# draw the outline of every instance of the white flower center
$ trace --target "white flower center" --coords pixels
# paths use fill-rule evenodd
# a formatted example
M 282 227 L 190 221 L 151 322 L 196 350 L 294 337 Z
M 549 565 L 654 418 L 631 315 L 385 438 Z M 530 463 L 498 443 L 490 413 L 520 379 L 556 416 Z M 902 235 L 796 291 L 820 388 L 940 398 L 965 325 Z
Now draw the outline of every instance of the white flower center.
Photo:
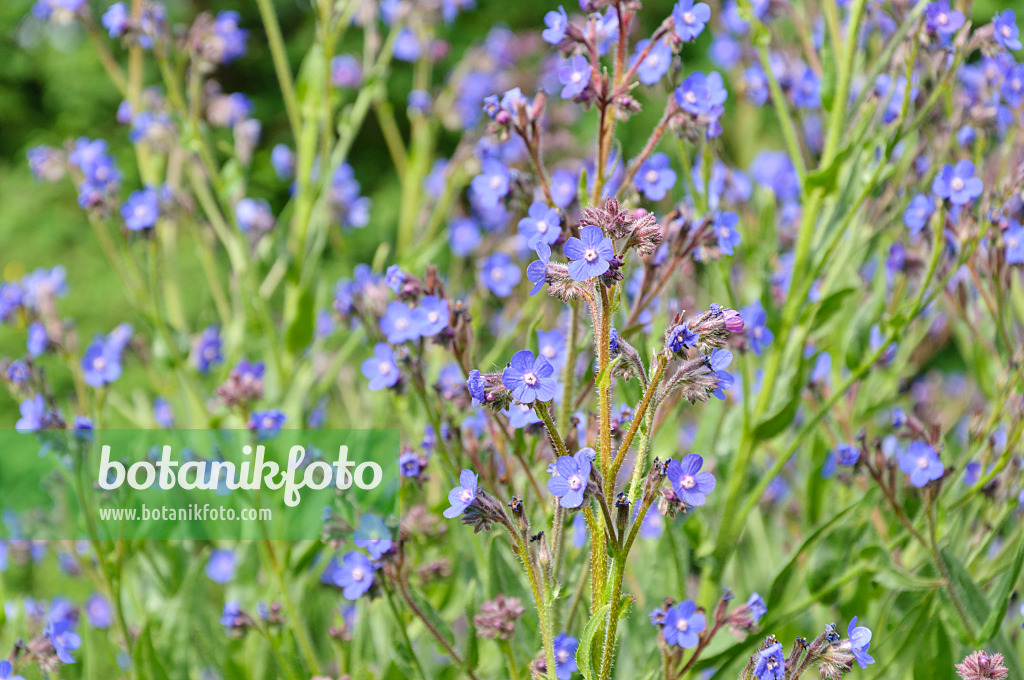
M 396 320 L 395 325 L 397 329 L 402 330 L 407 329 L 409 324 L 407 319 L 403 317 Z
M 93 365 L 95 370 L 101 371 L 106 368 L 106 362 L 103 357 L 99 357 L 94 360 Z
M 432 323 L 436 323 L 439 319 L 439 314 L 435 311 L 430 311 L 427 316 L 428 320 Z
M 951 182 L 951 186 L 954 191 L 961 191 L 964 187 L 964 182 L 962 178 L 958 177 L 954 177 Z
M 936 21 L 940 25 L 946 25 L 949 20 L 947 13 L 940 13 L 937 17 Z
M 657 170 L 651 169 L 645 174 L 645 178 L 647 182 L 653 184 L 658 181 L 659 174 Z
M 523 380 L 527 385 L 533 386 L 537 384 L 538 380 L 537 376 L 531 371 L 527 371 L 529 372 L 524 373 Z
M 554 358 L 557 353 L 555 348 L 550 345 L 546 345 L 541 349 L 541 353 L 548 358 Z
M 684 12 L 682 16 L 684 23 L 689 24 L 694 24 L 696 17 L 692 12 Z
M 1008 38 L 1012 36 L 1012 30 L 1010 26 L 1004 25 L 1001 29 L 1001 33 L 1004 37 Z
M 490 184 L 492 188 L 496 189 L 500 187 L 502 183 L 502 180 L 500 176 L 493 176 L 490 181 Z
M 598 256 L 595 248 L 587 248 L 584 253 L 584 260 L 588 262 L 592 262 L 596 260 Z
M 917 464 L 919 468 L 923 470 L 928 468 L 930 463 L 928 458 L 926 456 L 922 456 L 918 458 Z
M 580 71 L 576 71 L 572 73 L 571 79 L 573 83 L 578 83 L 582 81 L 583 75 Z
M 582 485 L 582 478 L 578 475 L 572 475 L 567 481 L 567 482 L 572 490 L 578 490 Z
M 691 104 L 697 101 L 696 95 L 691 91 L 687 91 L 684 96 L 684 99 Z
M 562 664 L 566 663 L 569 659 L 569 654 L 567 650 L 561 649 L 556 652 L 556 657 L 557 663 Z
M 537 232 L 542 234 L 547 232 L 549 225 L 544 221 L 537 221 L 536 228 Z
M 688 490 L 693 488 L 696 484 L 695 479 L 693 475 L 686 475 L 681 479 L 680 483 L 683 488 Z
M 686 632 L 688 629 L 688 621 L 683 618 L 679 618 L 677 621 L 675 626 L 678 631 L 682 632 Z
M 390 363 L 386 362 L 380 362 L 378 366 L 378 371 L 383 377 L 387 375 L 392 371 Z
M 656 68 L 660 63 L 660 57 L 655 54 L 650 54 L 645 61 L 646 66 L 650 68 Z
M 462 502 L 467 503 L 474 499 L 474 492 L 469 489 L 464 488 L 461 492 L 459 497 Z
M 491 276 L 493 280 L 498 281 L 502 280 L 504 277 L 504 272 L 501 268 L 496 268 L 491 270 Z
M 365 576 L 363 569 L 358 567 L 353 570 L 351 576 L 354 581 L 362 581 Z

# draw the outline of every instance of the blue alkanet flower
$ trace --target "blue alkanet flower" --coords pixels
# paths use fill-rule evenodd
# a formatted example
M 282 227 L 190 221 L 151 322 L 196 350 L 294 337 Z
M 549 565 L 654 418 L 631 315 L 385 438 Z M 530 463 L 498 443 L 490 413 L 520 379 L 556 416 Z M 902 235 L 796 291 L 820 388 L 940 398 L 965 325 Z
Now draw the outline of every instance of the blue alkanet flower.
M 1019 50 L 1023 47 L 1019 37 L 1019 29 L 1016 24 L 1016 18 L 1014 10 L 1007 9 L 996 13 L 993 19 L 994 38 L 997 43 L 1006 49 L 1011 50 Z
M 269 410 L 257 411 L 252 412 L 247 423 L 247 428 L 256 432 L 259 439 L 270 439 L 276 436 L 286 421 L 286 416 L 282 411 L 275 409 L 267 409 Z
M 502 373 L 502 383 L 511 392 L 514 399 L 521 404 L 529 404 L 535 401 L 549 402 L 556 394 L 558 385 L 557 380 L 554 376 L 554 368 L 544 356 L 535 356 L 533 352 L 528 350 L 522 350 L 515 353 Z
M 372 513 L 361 515 L 359 527 L 353 535 L 355 545 L 365 549 L 373 560 L 379 560 L 393 547 L 392 535 L 390 530 L 382 518 Z
M 508 168 L 500 161 L 493 159 L 483 161 L 481 174 L 475 177 L 470 184 L 474 196 L 481 206 L 485 208 L 496 206 L 509 192 L 510 186 L 510 177 Z
M 941 478 L 944 472 L 944 467 L 935 449 L 930 445 L 922 441 L 916 440 L 909 445 L 907 449 L 899 458 L 899 465 L 902 471 L 910 476 L 912 486 L 920 488 L 932 481 Z
M 564 508 L 573 509 L 581 506 L 588 485 L 591 468 L 591 458 L 594 454 L 593 449 L 583 449 L 571 456 L 562 456 L 558 458 L 554 465 L 552 476 L 548 481 L 548 489 L 555 497 L 559 498 L 559 505 Z
M 214 23 L 213 30 L 218 39 L 219 47 L 219 63 L 227 64 L 245 55 L 247 47 L 248 30 L 239 27 L 240 17 L 238 12 L 228 10 L 217 13 Z
M 527 280 L 534 284 L 530 292 L 531 297 L 539 292 L 547 281 L 547 268 L 550 260 L 551 250 L 549 244 L 542 242 L 538 242 L 534 248 L 537 255 L 538 259 L 530 263 L 527 268 Z
M 358 551 L 352 551 L 343 555 L 341 564 L 337 565 L 332 575 L 334 585 L 342 589 L 342 595 L 349 600 L 356 600 L 367 592 L 374 583 L 374 566 L 367 557 Z
M 195 342 L 193 352 L 193 362 L 199 372 L 205 374 L 214 366 L 223 362 L 222 345 L 218 327 L 209 325 Z
M 14 670 L 10 661 L 5 659 L 0 661 L 0 680 L 26 680 L 22 675 L 14 675 Z
M 562 99 L 571 99 L 580 95 L 589 84 L 592 72 L 592 67 L 585 56 L 578 55 L 570 59 L 566 59 L 558 69 L 558 78 L 563 87 L 560 94 Z
M 676 89 L 674 95 L 676 102 L 683 110 L 696 115 L 717 115 L 721 112 L 721 108 L 727 98 L 727 93 L 721 75 L 715 71 L 707 75 L 701 72 L 695 72 L 686 78 Z
M 848 466 L 853 466 L 858 462 L 860 453 L 859 449 L 855 446 L 847 443 L 842 443 L 833 452 L 833 453 L 839 465 Z
M 369 390 L 376 391 L 395 386 L 400 377 L 400 371 L 395 359 L 393 350 L 385 343 L 377 343 L 374 348 L 374 356 L 363 361 L 360 372 L 369 380 Z
M 932 188 L 933 193 L 940 199 L 948 199 L 952 205 L 962 206 L 979 197 L 984 189 L 982 179 L 975 177 L 975 167 L 973 163 L 967 160 L 961 160 L 954 166 L 947 163 L 933 181 Z
M 550 11 L 545 14 L 544 21 L 547 28 L 542 32 L 542 37 L 544 41 L 550 44 L 556 45 L 560 43 L 564 37 L 568 26 L 568 18 L 564 7 L 560 5 L 556 11 Z
M 733 355 L 729 350 L 715 348 L 712 351 L 708 358 L 711 369 L 714 371 L 717 382 L 717 386 L 713 393 L 716 398 L 724 401 L 725 397 L 724 392 L 732 387 L 735 383 L 735 379 L 733 375 L 725 370 L 731 363 Z
M 635 52 L 629 65 L 632 69 L 635 65 L 637 77 L 644 85 L 652 85 L 658 82 L 668 72 L 672 62 L 672 51 L 670 46 L 661 40 L 657 41 L 649 50 L 650 39 L 640 40 L 636 45 Z M 645 50 L 649 51 L 642 62 L 638 66 L 636 63 Z
M 151 188 L 147 188 L 132 193 L 121 208 L 121 214 L 127 228 L 132 231 L 142 231 L 153 228 L 156 224 L 159 217 L 159 196 L 156 190 Z
M 938 0 L 928 5 L 925 12 L 926 26 L 929 31 L 939 35 L 942 39 L 947 39 L 959 30 L 965 23 L 964 13 L 951 9 L 949 0 Z
M 659 152 L 651 155 L 639 168 L 635 180 L 636 189 L 647 198 L 655 201 L 663 199 L 676 182 L 676 172 L 671 168 L 669 157 L 664 153 Z
M 722 253 L 728 255 L 733 255 L 735 247 L 739 245 L 741 241 L 740 233 L 735 229 L 738 224 L 739 218 L 737 214 L 732 212 L 722 212 L 717 215 L 714 221 L 713 228 L 717 240 L 718 246 Z
M 506 253 L 498 252 L 480 260 L 478 264 L 481 281 L 486 288 L 498 297 L 508 297 L 521 279 L 522 275 L 519 269 Z
M 684 456 L 681 462 L 673 459 L 669 460 L 666 470 L 666 474 L 678 498 L 689 506 L 696 507 L 703 506 L 706 501 L 706 495 L 711 493 L 715 487 L 716 481 L 712 473 L 700 471 L 703 464 L 703 458 L 697 454 L 689 454 Z
M 551 246 L 557 241 L 561 233 L 561 219 L 557 210 L 542 202 L 535 202 L 529 207 L 528 216 L 521 219 L 518 224 L 519 233 L 526 239 L 528 247 L 535 248 L 538 243 L 545 243 Z
M 45 630 L 45 635 L 52 645 L 58 658 L 64 663 L 69 664 L 75 661 L 71 653 L 81 647 L 81 640 L 78 634 L 72 630 L 73 621 L 66 619 L 51 620 Z
M 702 2 L 695 3 L 691 0 L 679 0 L 674 7 L 672 13 L 675 31 L 682 41 L 690 41 L 696 39 L 703 31 L 711 15 L 710 7 Z
M 856 625 L 859 617 L 853 617 L 848 626 L 849 643 L 855 660 L 862 669 L 866 669 L 867 666 L 874 663 L 874 660 L 868 652 L 872 636 L 872 632 L 866 627 Z
M 763 348 L 769 345 L 773 342 L 774 336 L 772 332 L 766 325 L 767 319 L 767 315 L 764 309 L 758 301 L 743 311 L 742 316 L 746 323 L 750 345 L 755 354 L 760 356 Z
M 550 331 L 537 330 L 538 348 L 538 354 L 548 360 L 556 369 L 564 366 L 566 359 L 565 353 L 566 347 L 566 342 L 564 334 L 559 330 L 555 329 Z
M 388 305 L 379 323 L 380 330 L 384 333 L 389 343 L 397 345 L 410 340 L 415 340 L 420 336 L 419 329 L 415 316 L 414 309 L 401 302 L 391 301 Z
M 1003 236 L 1006 260 L 1008 264 L 1024 264 L 1024 226 L 1015 220 L 1011 220 L 1008 227 Z
M 927 224 L 935 210 L 935 203 L 932 196 L 924 194 L 917 194 L 912 200 L 905 210 L 903 219 L 912 236 L 918 234 Z
M 122 373 L 121 354 L 120 349 L 106 338 L 100 336 L 90 344 L 83 356 L 81 363 L 84 379 L 87 384 L 94 387 L 103 387 L 119 379 Z
M 213 581 L 220 584 L 225 584 L 233 580 L 236 571 L 237 561 L 234 551 L 223 549 L 212 550 L 205 569 L 205 574 Z
M 443 513 L 443 516 L 449 519 L 452 519 L 460 515 L 475 501 L 478 489 L 478 476 L 471 470 L 467 469 L 463 469 L 460 474 L 460 484 L 449 491 L 448 498 L 450 505 Z
M 413 317 L 416 332 L 421 336 L 427 338 L 435 336 L 448 326 L 449 318 L 449 302 L 432 295 L 422 297 L 418 307 L 414 310 Z
M 766 604 L 762 598 L 758 593 L 754 592 L 750 596 L 745 604 L 754 623 L 757 623 L 763 616 L 767 612 L 767 608 Z
M 610 260 L 615 256 L 612 239 L 605 237 L 601 228 L 593 225 L 589 225 L 582 228 L 579 238 L 572 237 L 567 240 L 563 248 L 563 252 L 570 261 L 568 272 L 571 278 L 576 281 L 584 281 L 604 274 L 610 267 Z
M 699 335 L 691 331 L 687 324 L 679 324 L 672 329 L 667 343 L 670 350 L 675 353 L 684 353 L 686 349 L 695 345 L 699 339 Z
M 666 643 L 670 645 L 677 645 L 685 649 L 692 649 L 698 645 L 700 633 L 706 629 L 706 619 L 704 613 L 698 612 L 694 602 L 686 600 L 673 607 L 669 608 L 664 617 L 663 633 Z
M 555 661 L 556 663 L 555 675 L 558 680 L 570 680 L 572 674 L 578 670 L 578 666 L 576 660 L 576 654 L 579 644 L 577 638 L 569 636 L 564 633 L 560 633 L 553 641 Z
M 785 659 L 781 643 L 776 642 L 764 649 L 758 651 L 757 658 L 754 669 L 754 675 L 760 680 L 783 680 L 785 672 Z

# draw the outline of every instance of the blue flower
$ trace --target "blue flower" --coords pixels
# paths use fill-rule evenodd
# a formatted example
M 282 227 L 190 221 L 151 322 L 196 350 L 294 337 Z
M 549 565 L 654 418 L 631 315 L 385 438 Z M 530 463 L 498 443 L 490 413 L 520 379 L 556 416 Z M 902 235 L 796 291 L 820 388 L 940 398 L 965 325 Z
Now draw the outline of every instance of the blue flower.
M 519 269 L 507 254 L 498 252 L 491 255 L 479 261 L 478 265 L 482 284 L 495 295 L 499 297 L 508 297 L 521 279 L 521 273 Z
M 983 183 L 981 179 L 975 176 L 975 167 L 973 163 L 963 159 L 954 166 L 947 163 L 933 181 L 932 188 L 933 193 L 941 199 L 948 199 L 952 205 L 962 206 L 979 197 L 983 190 Z
M 1023 47 L 1019 37 L 1019 30 L 1016 24 L 1016 18 L 1014 10 L 1008 9 L 1002 12 L 997 12 L 993 18 L 994 38 L 998 44 L 1009 50 L 1019 50 Z
M 521 429 L 541 422 L 540 418 L 532 408 L 527 404 L 513 404 L 501 412 L 509 419 L 509 425 L 514 429 Z
M 763 599 L 758 593 L 754 592 L 750 596 L 745 606 L 746 606 L 754 623 L 757 623 L 767 611 L 767 607 Z
M 256 432 L 259 439 L 269 439 L 274 437 L 282 427 L 286 419 L 286 415 L 282 411 L 274 409 L 259 411 L 252 412 L 247 423 L 247 428 Z
M 159 197 L 157 191 L 151 188 L 147 188 L 132 193 L 121 208 L 121 215 L 127 228 L 132 231 L 142 231 L 154 227 L 159 217 Z
M 51 418 L 51 413 L 48 409 L 42 395 L 37 394 L 33 397 L 22 401 L 19 406 L 21 417 L 15 424 L 15 428 L 18 432 L 23 433 L 46 428 Z
M 44 353 L 50 344 L 48 335 L 45 327 L 43 323 L 39 321 L 33 321 L 28 326 L 27 331 L 26 348 L 31 356 L 37 357 Z
M 395 40 L 393 51 L 393 55 L 396 60 L 407 62 L 414 62 L 421 56 L 423 49 L 414 31 L 407 27 L 401 30 Z
M 109 602 L 101 594 L 95 593 L 86 602 L 85 609 L 88 621 L 90 626 L 97 629 L 105 630 L 110 628 L 114 620 L 113 610 Z
M 610 260 L 615 256 L 612 240 L 604 235 L 600 227 L 588 225 L 581 230 L 580 238 L 572 237 L 567 240 L 563 248 L 563 253 L 571 261 L 568 267 L 568 273 L 573 280 L 584 281 L 604 274 L 610 267 Z
M 521 219 L 518 224 L 519 233 L 527 240 L 527 245 L 531 248 L 535 248 L 538 243 L 554 244 L 558 239 L 561 233 L 561 220 L 558 211 L 541 202 L 534 202 L 529 209 L 528 216 Z
M 205 571 L 208 578 L 217 583 L 224 584 L 229 582 L 234 578 L 237 564 L 235 554 L 232 550 L 219 549 L 211 552 Z
M 399 467 L 401 475 L 404 477 L 416 479 L 420 476 L 423 466 L 423 462 L 421 458 L 411 451 L 406 451 L 399 456 Z
M 235 212 L 239 230 L 245 233 L 257 236 L 271 230 L 275 222 L 269 203 L 262 199 L 242 198 L 235 207 Z
M 706 114 L 717 115 L 721 113 L 721 108 L 727 97 L 722 78 L 716 71 L 707 76 L 701 72 L 695 72 L 685 79 L 676 89 L 674 95 L 676 102 L 683 110 L 696 115 Z
M 240 15 L 234 11 L 222 11 L 217 14 L 213 29 L 219 40 L 221 50 L 219 62 L 223 64 L 227 64 L 245 55 L 247 48 L 248 31 L 239 27 Z
M 448 229 L 449 246 L 453 254 L 462 257 L 468 256 L 474 251 L 481 241 L 481 232 L 479 222 L 466 216 L 452 221 Z
M 124 34 L 130 24 L 131 16 L 123 2 L 117 2 L 110 6 L 103 15 L 101 19 L 101 24 L 107 29 L 110 38 L 117 38 Z
M 481 174 L 472 179 L 471 188 L 475 198 L 483 208 L 496 206 L 502 198 L 508 194 L 510 178 L 508 169 L 502 162 L 492 159 L 483 161 Z
M 806 65 L 799 79 L 794 82 L 791 94 L 794 105 L 799 108 L 810 109 L 817 109 L 821 107 L 821 99 L 820 95 L 821 87 L 821 81 L 812 68 Z
M 575 656 L 579 645 L 577 638 L 571 637 L 564 633 L 560 633 L 553 641 L 554 651 L 556 666 L 555 673 L 557 680 L 569 680 L 574 672 L 578 671 L 578 667 Z
M 673 9 L 672 14 L 676 33 L 682 41 L 690 41 L 696 39 L 703 31 L 706 24 L 710 19 L 711 14 L 709 6 L 702 2 L 694 4 L 693 0 L 679 0 Z
M 703 458 L 696 454 L 687 454 L 680 462 L 673 459 L 669 460 L 666 470 L 666 474 L 678 498 L 689 506 L 696 507 L 703 506 L 706 501 L 705 496 L 715 489 L 716 481 L 712 473 L 699 471 L 703 464 Z
M 721 400 L 725 399 L 724 391 L 732 387 L 735 383 L 735 379 L 733 375 L 725 370 L 731 363 L 733 356 L 729 350 L 715 348 L 709 356 L 709 362 L 711 369 L 715 372 L 715 376 L 717 380 L 717 387 L 713 393 L 715 397 Z
M 449 326 L 449 304 L 447 300 L 443 300 L 431 295 L 422 297 L 419 307 L 414 310 L 414 321 L 418 334 L 423 337 L 433 337 Z
M 45 631 L 45 635 L 49 640 L 54 648 L 56 654 L 62 663 L 70 664 L 75 661 L 70 652 L 77 650 L 81 644 L 80 636 L 72 630 L 73 622 L 66 619 L 50 621 Z
M 917 194 L 912 200 L 904 212 L 903 220 L 912 235 L 918 234 L 927 224 L 935 209 L 934 199 L 929 195 L 921 194 Z
M 848 466 L 854 466 L 859 460 L 860 451 L 854 446 L 850 444 L 844 443 L 838 446 L 833 452 L 837 460 L 839 465 Z
M 652 155 L 639 167 L 635 181 L 636 189 L 647 198 L 655 201 L 663 199 L 676 182 L 676 173 L 670 166 L 669 156 L 660 152 Z
M 674 607 L 670 607 L 666 613 L 664 619 L 663 632 L 666 643 L 670 645 L 677 645 L 685 649 L 691 649 L 697 646 L 699 642 L 699 634 L 705 630 L 706 624 L 705 614 L 697 611 L 695 603 L 687 599 Z
M 671 332 L 668 341 L 668 346 L 671 351 L 675 353 L 682 353 L 687 348 L 694 346 L 697 342 L 699 338 L 698 334 L 691 331 L 686 324 L 681 324 L 674 327 Z
M 343 596 L 349 600 L 356 600 L 368 591 L 374 582 L 374 567 L 367 557 L 358 551 L 351 551 L 343 556 L 340 566 L 337 563 L 332 575 L 333 584 L 341 588 Z
M 957 32 L 965 24 L 965 18 L 963 13 L 951 9 L 949 0 L 939 0 L 929 4 L 926 9 L 926 26 L 928 30 L 941 36 L 947 38 Z
M 716 216 L 713 227 L 716 236 L 719 249 L 726 255 L 730 255 L 734 254 L 734 248 L 741 243 L 741 236 L 736 229 L 739 219 L 737 214 L 732 212 L 723 212 Z
M 388 305 L 379 323 L 380 330 L 384 333 L 389 343 L 397 345 L 409 340 L 415 340 L 420 336 L 419 329 L 415 316 L 414 310 L 402 302 L 392 301 Z
M 209 326 L 203 332 L 194 345 L 193 356 L 193 361 L 199 373 L 207 373 L 215 365 L 223 362 L 222 343 L 219 333 L 219 329 L 215 326 Z
M 353 88 L 359 87 L 362 81 L 362 68 L 358 59 L 351 55 L 344 54 L 333 57 L 330 62 L 330 76 L 331 84 L 336 87 Z
M 857 663 L 862 669 L 866 669 L 867 666 L 874 663 L 874 659 L 867 652 L 869 648 L 872 635 L 871 631 L 866 627 L 856 625 L 858 617 L 853 617 L 848 626 L 848 635 L 850 639 L 851 650 Z
M 649 51 L 643 62 L 636 66 L 636 73 L 642 83 L 646 85 L 652 85 L 658 82 L 668 71 L 671 65 L 672 57 L 672 50 L 667 44 L 659 40 Z M 637 61 L 650 44 L 650 40 L 646 39 L 638 42 L 630 64 L 631 69 L 635 66 Z
M 538 255 L 538 259 L 530 263 L 527 268 L 527 279 L 535 285 L 531 290 L 530 295 L 532 296 L 539 292 L 546 282 L 547 278 L 547 269 L 551 252 L 550 247 L 545 243 L 541 242 L 536 244 L 535 251 Z
M 469 374 L 466 382 L 467 388 L 472 400 L 472 406 L 478 406 L 486 401 L 486 382 L 479 370 L 473 368 Z
M 935 449 L 927 443 L 920 441 L 915 441 L 910 444 L 905 452 L 899 457 L 899 465 L 902 471 L 910 476 L 910 481 L 913 487 L 923 487 L 929 482 L 941 478 L 944 472 L 944 467 Z
M 382 518 L 372 513 L 361 515 L 359 528 L 354 533 L 354 542 L 356 546 L 366 549 L 372 559 L 378 560 L 393 547 L 391 532 Z
M 377 343 L 374 348 L 374 356 L 363 361 L 360 372 L 369 380 L 369 390 L 377 391 L 394 386 L 399 380 L 400 372 L 395 360 L 393 351 L 386 343 Z
M 529 404 L 539 400 L 545 402 L 554 398 L 558 388 L 557 380 L 553 377 L 554 368 L 547 359 L 542 356 L 536 356 L 530 350 L 522 350 L 515 353 L 502 373 L 502 384 L 511 391 L 513 397 L 521 404 Z
M 588 485 L 591 467 L 591 461 L 592 449 L 584 449 L 571 456 L 560 456 L 554 464 L 555 469 L 547 484 L 548 489 L 555 497 L 559 498 L 559 505 L 564 508 L 578 508 L 582 503 Z
M 542 33 L 542 37 L 544 41 L 550 44 L 557 45 L 564 38 L 568 24 L 568 18 L 563 6 L 559 6 L 557 11 L 550 11 L 545 14 L 544 22 L 547 27 Z
M 81 361 L 84 379 L 87 384 L 94 387 L 102 387 L 115 381 L 122 375 L 121 349 L 107 339 L 100 337 L 95 340 L 86 350 Z
M 563 86 L 560 96 L 564 99 L 571 99 L 581 94 L 586 88 L 590 81 L 592 69 L 587 58 L 580 54 L 570 59 L 566 59 L 558 69 L 558 79 Z
M 559 169 L 552 172 L 550 182 L 550 186 L 552 197 L 556 206 L 564 209 L 570 205 L 577 196 L 579 179 L 576 173 L 563 169 Z
M 556 329 L 549 331 L 537 330 L 538 348 L 538 354 L 546 359 L 556 368 L 564 366 L 566 360 L 565 351 L 566 340 L 562 332 Z
M 12 384 L 20 386 L 28 381 L 32 375 L 27 364 L 21 360 L 14 360 L 8 367 L 6 373 L 6 377 Z
M 758 651 L 757 658 L 754 669 L 754 675 L 760 680 L 783 680 L 785 672 L 785 659 L 781 643 L 776 642 L 766 648 Z
M 1020 223 L 1015 220 L 1011 220 L 1007 229 L 1003 235 L 1005 250 L 1006 260 L 1008 264 L 1024 264 L 1024 228 Z
M 770 329 L 766 326 L 767 314 L 759 302 L 757 302 L 743 310 L 742 316 L 746 323 L 751 348 L 756 355 L 760 356 L 763 348 L 769 345 L 773 342 L 774 336 Z
M 460 515 L 475 501 L 478 489 L 478 476 L 471 470 L 467 469 L 463 469 L 460 474 L 460 485 L 451 489 L 448 495 L 448 500 L 451 506 L 443 512 L 443 516 L 449 519 L 452 519 Z

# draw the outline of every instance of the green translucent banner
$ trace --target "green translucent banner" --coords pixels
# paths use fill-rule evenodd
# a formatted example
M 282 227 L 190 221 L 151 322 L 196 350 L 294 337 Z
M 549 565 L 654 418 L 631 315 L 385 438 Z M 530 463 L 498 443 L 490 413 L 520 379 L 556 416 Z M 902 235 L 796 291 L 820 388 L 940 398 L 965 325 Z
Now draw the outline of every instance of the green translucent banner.
M 152 540 L 267 539 L 274 540 L 383 538 L 392 536 L 353 536 L 361 525 L 374 527 L 377 533 L 396 534 L 399 514 L 399 440 L 397 430 L 98 430 L 92 431 L 46 430 L 22 433 L 0 430 L 0 509 L 3 513 L 0 538 L 34 540 Z M 381 520 L 361 521 L 368 514 Z

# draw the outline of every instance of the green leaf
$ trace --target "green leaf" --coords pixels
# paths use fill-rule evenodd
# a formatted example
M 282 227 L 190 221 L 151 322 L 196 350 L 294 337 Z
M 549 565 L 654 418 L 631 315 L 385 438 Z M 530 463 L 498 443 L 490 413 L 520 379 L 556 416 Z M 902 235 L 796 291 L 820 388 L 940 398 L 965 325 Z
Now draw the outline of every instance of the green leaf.
M 409 592 L 414 603 L 432 627 L 437 630 L 450 646 L 454 648 L 455 644 L 455 640 L 449 625 L 427 598 L 416 589 L 410 589 Z
M 805 179 L 805 186 L 807 189 L 818 188 L 823 190 L 827 193 L 832 193 L 835 191 L 838 181 L 839 172 L 844 162 L 851 152 L 850 146 L 840 151 L 828 166 L 808 173 Z
M 306 348 L 313 340 L 315 309 L 313 294 L 308 288 L 304 288 L 295 302 L 291 324 L 287 327 L 286 344 L 290 352 L 297 353 Z
M 479 649 L 478 638 L 474 626 L 468 626 L 465 658 L 466 665 L 470 668 L 476 668 L 479 662 Z M 465 614 L 467 622 L 472 622 L 476 612 L 478 600 L 477 593 L 477 582 L 473 580 L 469 582 L 466 594 Z
M 608 603 L 596 611 L 588 621 L 581 635 L 576 655 L 576 660 L 581 674 L 589 680 L 596 677 L 597 672 L 593 665 L 593 657 L 592 652 L 595 638 L 602 637 L 612 605 Z
M 598 376 L 596 380 L 596 384 L 599 389 L 607 389 L 611 383 L 611 372 L 613 368 L 621 358 L 623 355 L 618 355 L 611 361 L 608 364 L 602 372 Z
M 1024 536 L 1020 541 L 1013 561 L 1009 568 L 1004 572 L 1001 580 L 993 593 L 992 608 L 977 639 L 978 644 L 983 644 L 995 637 L 1004 618 L 1015 586 L 1019 584 L 1018 579 L 1024 566 Z
M 152 641 L 152 626 L 147 622 L 135 640 L 133 648 L 133 664 L 141 671 L 140 675 L 148 680 L 170 680 L 170 677 L 162 664 Z
M 815 312 L 812 327 L 819 327 L 823 325 L 833 316 L 842 309 L 842 304 L 844 300 L 859 289 L 854 287 L 848 287 L 839 290 L 831 294 L 819 303 Z
M 941 555 L 942 559 L 950 575 L 950 587 L 964 610 L 964 614 L 973 631 L 979 632 L 989 618 L 989 606 L 982 591 L 959 559 L 947 549 L 941 549 Z M 942 592 L 942 602 L 945 607 L 950 618 L 958 628 L 963 628 L 963 616 L 946 588 Z M 962 630 L 965 637 L 969 638 L 969 631 Z

